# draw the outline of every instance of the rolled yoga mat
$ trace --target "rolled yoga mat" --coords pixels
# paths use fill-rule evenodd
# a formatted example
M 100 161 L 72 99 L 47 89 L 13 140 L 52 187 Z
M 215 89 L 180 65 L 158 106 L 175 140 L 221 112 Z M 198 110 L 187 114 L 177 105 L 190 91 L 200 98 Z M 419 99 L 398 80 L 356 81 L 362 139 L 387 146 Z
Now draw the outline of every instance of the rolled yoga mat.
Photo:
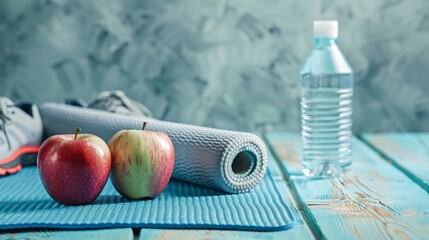
M 250 133 L 236 132 L 157 120 L 152 118 L 146 118 L 122 115 L 100 110 L 91 109 L 55 103 L 43 103 L 39 107 L 44 126 L 45 137 L 58 134 L 73 133 L 77 127 L 81 128 L 83 133 L 91 133 L 97 135 L 107 142 L 117 131 L 127 129 L 141 129 L 144 121 L 148 122 L 147 126 L 148 130 L 162 131 L 168 134 L 174 144 L 176 157 L 173 174 L 173 178 L 232 193 L 239 193 L 248 192 L 260 183 L 265 175 L 268 163 L 267 152 L 265 145 L 259 137 Z

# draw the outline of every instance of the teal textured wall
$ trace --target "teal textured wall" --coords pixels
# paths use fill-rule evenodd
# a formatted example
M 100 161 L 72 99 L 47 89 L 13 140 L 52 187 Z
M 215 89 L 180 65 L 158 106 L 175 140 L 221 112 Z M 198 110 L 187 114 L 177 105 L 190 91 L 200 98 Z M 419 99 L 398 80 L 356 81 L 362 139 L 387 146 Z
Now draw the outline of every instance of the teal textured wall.
M 298 130 L 300 125 L 299 110 L 299 69 L 312 48 L 312 20 L 317 19 L 337 19 L 341 22 L 339 43 L 355 72 L 354 131 L 410 131 L 429 130 L 429 0 L 369 0 L 353 1 L 331 0 L 322 1 L 310 0 L 276 0 L 198 1 L 194 0 L 160 1 L 119 0 L 95 1 L 41 0 L 37 1 L 3 0 L 0 4 L 0 94 L 18 100 L 33 101 L 37 103 L 77 96 L 89 101 L 101 90 L 119 89 L 148 106 L 157 118 L 231 129 L 252 129 L 256 128 Z

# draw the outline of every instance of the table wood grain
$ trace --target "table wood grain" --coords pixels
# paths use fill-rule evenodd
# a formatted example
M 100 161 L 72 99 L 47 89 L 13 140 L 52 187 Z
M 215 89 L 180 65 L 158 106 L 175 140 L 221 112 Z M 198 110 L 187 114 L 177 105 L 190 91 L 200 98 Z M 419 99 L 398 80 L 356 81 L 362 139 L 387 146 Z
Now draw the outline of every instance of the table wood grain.
M 299 134 L 278 132 L 266 134 L 266 138 L 274 152 L 291 184 L 291 188 L 311 221 L 310 225 L 317 234 L 316 238 L 339 239 L 427 239 L 429 235 L 429 196 L 427 192 L 415 183 L 404 173 L 382 157 L 368 146 L 358 139 L 354 139 L 353 146 L 353 164 L 350 171 L 338 179 L 310 180 L 303 177 L 300 173 L 300 146 L 301 138 Z
M 395 166 L 400 169 L 414 181 L 424 189 L 429 192 L 429 134 L 419 133 L 395 133 L 375 134 L 371 134 L 361 134 L 361 138 L 371 146 L 381 155 Z

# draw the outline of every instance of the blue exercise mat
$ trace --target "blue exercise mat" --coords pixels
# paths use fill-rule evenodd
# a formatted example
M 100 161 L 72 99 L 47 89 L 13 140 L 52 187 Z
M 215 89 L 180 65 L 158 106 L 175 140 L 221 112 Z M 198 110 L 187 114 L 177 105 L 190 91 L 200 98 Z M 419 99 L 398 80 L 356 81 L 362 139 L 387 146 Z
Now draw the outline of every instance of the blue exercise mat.
M 240 194 L 230 194 L 220 191 L 180 181 L 171 180 L 166 189 L 156 199 L 134 201 L 126 199 L 117 193 L 109 180 L 101 194 L 92 204 L 79 206 L 68 206 L 62 205 L 52 200 L 43 187 L 39 177 L 36 167 L 26 167 L 18 173 L 10 176 L 0 177 L 0 229 L 37 228 L 59 228 L 68 229 L 122 227 L 185 228 L 227 229 L 246 230 L 271 231 L 290 229 L 293 225 L 293 218 L 288 208 L 268 171 L 262 182 L 251 192 Z

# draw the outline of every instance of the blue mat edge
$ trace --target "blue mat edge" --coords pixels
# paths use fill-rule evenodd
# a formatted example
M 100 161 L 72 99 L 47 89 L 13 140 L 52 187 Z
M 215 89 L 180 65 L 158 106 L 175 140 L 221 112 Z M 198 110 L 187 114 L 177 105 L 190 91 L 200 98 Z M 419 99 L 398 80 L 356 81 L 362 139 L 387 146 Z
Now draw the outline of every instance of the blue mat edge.
M 180 229 L 184 230 L 201 229 L 214 230 L 212 229 L 221 230 L 250 231 L 270 232 L 287 230 L 292 228 L 296 224 L 293 220 L 291 223 L 284 226 L 274 227 L 259 227 L 245 226 L 238 228 L 233 226 L 225 225 L 213 225 L 187 224 L 188 228 L 183 228 L 183 225 L 173 224 L 146 224 L 142 225 L 138 224 L 80 224 L 78 229 L 76 226 L 78 225 L 60 224 L 56 226 L 50 226 L 50 224 L 33 224 L 30 226 L 23 224 L 8 225 L 8 228 L 0 227 L 0 230 L 7 230 L 30 229 L 36 229 L 40 228 L 49 229 L 61 229 L 74 230 L 95 229 L 118 228 L 146 228 L 169 229 Z

